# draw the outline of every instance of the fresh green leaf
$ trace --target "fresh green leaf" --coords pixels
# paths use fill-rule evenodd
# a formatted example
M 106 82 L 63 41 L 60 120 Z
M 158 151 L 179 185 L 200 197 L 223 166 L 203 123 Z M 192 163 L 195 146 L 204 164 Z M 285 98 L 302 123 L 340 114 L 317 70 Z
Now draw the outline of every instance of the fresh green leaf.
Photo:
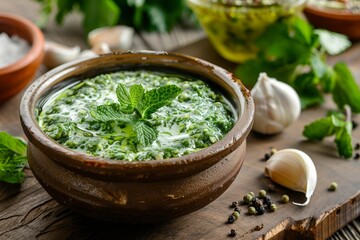
M 352 123 L 349 121 L 345 121 L 346 117 L 341 113 L 337 112 L 333 112 L 326 117 L 316 120 L 309 124 L 304 127 L 303 135 L 311 140 L 317 140 L 321 141 L 324 137 L 335 135 L 335 141 L 339 155 L 346 158 L 351 158 L 353 151 L 352 138 L 351 134 L 352 130 Z
M 328 31 L 323 29 L 318 29 L 314 31 L 319 37 L 320 42 L 328 54 L 333 55 L 339 54 L 351 46 L 351 43 L 345 35 Z
M 316 105 L 323 103 L 324 99 L 316 84 L 318 80 L 313 72 L 311 72 L 304 74 L 300 75 L 294 80 L 293 85 L 297 92 L 300 98 L 301 102 L 302 109 L 304 109 L 311 106 Z
M 335 140 L 340 157 L 341 156 L 348 158 L 352 157 L 353 152 L 352 139 L 351 134 L 351 130 L 349 131 L 349 127 L 343 127 L 337 132 Z M 351 123 L 347 123 L 349 124 L 351 125 Z M 350 125 L 350 130 L 351 128 L 351 126 Z
M 57 1 L 57 5 L 58 13 L 56 15 L 56 22 L 60 24 L 62 24 L 64 19 L 64 16 L 71 12 L 73 8 L 76 3 L 76 1 L 72 0 L 60 0 L 62 1 Z
M 157 131 L 153 128 L 149 126 L 143 121 L 137 121 L 133 127 L 136 134 L 136 137 L 139 143 L 140 142 L 143 146 L 147 146 L 149 145 L 156 140 L 156 139 L 158 135 Z
M 326 72 L 328 67 L 325 61 L 320 54 L 314 53 L 313 55 L 312 53 L 310 60 L 311 66 L 316 76 L 316 77 L 320 78 L 324 77 L 323 76 Z
M 96 119 L 100 121 L 106 122 L 109 121 L 117 121 L 130 124 L 134 122 L 136 118 L 132 115 L 122 112 L 122 109 L 119 104 L 114 103 L 109 105 L 104 105 L 98 106 L 90 110 L 90 114 Z
M 26 151 L 27 147 L 26 143 L 22 140 L 11 135 L 5 132 L 0 132 L 0 146 L 2 146 L 17 154 L 24 156 L 26 156 Z
M 117 88 L 116 91 L 117 97 L 120 104 L 120 109 L 121 107 L 122 112 L 127 113 L 131 113 L 134 111 L 134 107 L 131 100 L 130 94 L 125 85 L 120 83 Z
M 136 108 L 138 104 L 141 100 L 143 98 L 144 92 L 144 88 L 139 84 L 135 84 L 130 87 L 130 96 L 131 102 L 133 107 Z
M 84 4 L 84 19 L 83 23 L 86 34 L 87 33 L 96 28 L 107 26 L 111 26 L 115 25 L 118 21 L 120 13 L 119 7 L 115 4 L 113 0 L 100 0 L 102 1 L 94 0 L 86 0 L 86 4 Z
M 334 101 L 341 110 L 345 105 L 349 105 L 352 111 L 356 113 L 360 113 L 360 91 L 359 87 L 347 66 L 343 63 L 338 63 L 334 66 L 334 70 L 336 75 L 336 82 L 334 88 L 332 92 Z
M 332 117 L 328 117 L 322 118 L 315 121 L 305 126 L 303 131 L 303 135 L 309 139 L 312 140 L 317 140 L 321 141 L 325 137 L 333 135 L 335 130 L 334 125 L 333 127 Z
M 291 18 L 289 19 L 290 23 L 287 24 L 292 27 L 290 31 L 292 31 L 295 33 L 293 37 L 295 39 L 301 43 L 307 45 L 311 45 L 313 40 L 313 35 L 314 35 L 313 31 L 313 27 L 305 20 L 301 18 L 295 17 L 297 18 Z
M 331 67 L 327 66 L 326 70 L 322 77 L 320 79 L 320 83 L 324 92 L 327 93 L 332 92 L 335 86 L 336 80 L 336 75 L 334 71 Z
M 143 99 L 139 102 L 137 109 L 138 109 L 143 119 L 147 118 L 153 113 L 160 108 L 166 105 L 167 105 L 181 93 L 182 89 L 175 85 L 166 85 L 161 87 L 154 89 L 145 92 L 144 95 Z
M 0 181 L 11 183 L 19 183 L 23 181 L 24 177 L 23 169 L 27 163 L 26 152 L 26 143 L 21 139 L 15 137 L 5 132 L 0 132 Z

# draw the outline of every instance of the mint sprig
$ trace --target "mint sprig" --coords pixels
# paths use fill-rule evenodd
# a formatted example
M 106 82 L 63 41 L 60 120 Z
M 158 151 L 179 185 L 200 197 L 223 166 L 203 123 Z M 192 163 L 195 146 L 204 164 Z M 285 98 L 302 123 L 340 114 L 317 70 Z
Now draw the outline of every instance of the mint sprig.
M 27 162 L 26 152 L 27 146 L 24 140 L 15 137 L 5 132 L 0 132 L 0 181 L 11 183 L 20 183 L 23 181 L 24 177 L 23 169 Z
M 326 53 L 333 55 L 341 52 L 350 47 L 351 43 L 346 36 L 324 30 L 314 30 L 312 26 L 304 20 L 298 17 L 282 19 L 269 26 L 266 30 L 256 41 L 255 43 L 259 50 L 256 59 L 250 60 L 237 67 L 235 73 L 244 83 L 248 87 L 253 87 L 260 72 L 267 72 L 268 76 L 273 77 L 289 84 L 296 90 L 300 97 L 303 109 L 314 105 L 323 103 L 325 93 L 329 93 L 333 95 L 334 102 L 341 108 L 346 104 L 350 106 L 353 112 L 360 113 L 360 101 L 358 101 L 360 94 L 360 90 L 346 65 L 342 63 L 337 64 L 333 67 L 326 64 Z M 340 97 L 339 88 L 341 93 L 348 92 L 345 98 Z
M 144 146 L 149 145 L 156 140 L 158 133 L 155 128 L 149 125 L 147 119 L 151 118 L 151 114 L 155 112 L 162 107 L 171 103 L 182 91 L 182 89 L 175 85 L 167 85 L 147 91 L 139 84 L 132 85 L 129 90 L 124 84 L 119 84 L 116 90 L 116 92 L 118 103 L 113 103 L 109 105 L 101 105 L 89 110 L 92 117 L 100 121 L 106 122 L 109 121 L 116 121 L 131 125 L 135 134 L 137 142 Z
M 329 136 L 335 136 L 335 141 L 338 151 L 339 155 L 345 158 L 350 158 L 353 154 L 353 149 L 351 131 L 352 133 L 352 124 L 350 120 L 350 117 L 338 112 L 333 112 L 328 116 L 318 119 L 304 127 L 303 135 L 310 140 L 316 140 L 320 141 Z M 347 114 L 350 114 L 349 109 L 347 109 Z

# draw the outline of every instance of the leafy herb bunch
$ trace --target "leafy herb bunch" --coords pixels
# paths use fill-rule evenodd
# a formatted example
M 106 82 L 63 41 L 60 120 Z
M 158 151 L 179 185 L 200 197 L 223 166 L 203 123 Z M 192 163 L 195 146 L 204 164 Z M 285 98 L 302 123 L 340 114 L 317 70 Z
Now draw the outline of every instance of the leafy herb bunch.
M 14 137 L 9 134 L 5 132 L 0 132 L 0 181 L 11 183 L 19 183 L 23 181 L 24 177 L 23 169 L 27 162 L 26 152 L 27 146 L 25 142 L 21 139 Z
M 165 0 L 37 0 L 42 6 L 42 12 L 38 24 L 42 27 L 46 24 L 51 12 L 56 11 L 55 19 L 58 24 L 62 24 L 65 16 L 75 10 L 80 11 L 83 15 L 83 26 L 86 33 L 98 27 L 109 26 L 120 24 L 131 26 L 138 30 L 155 31 L 168 31 L 177 23 L 183 21 L 189 21 L 189 17 L 194 20 L 192 13 L 187 7 L 184 0 L 171 1 Z
M 155 112 L 160 108 L 167 105 L 181 93 L 182 89 L 175 85 L 167 85 L 147 91 L 139 84 L 132 85 L 128 90 L 124 84 L 119 84 L 116 90 L 117 97 L 119 103 L 113 103 L 109 105 L 102 105 L 91 109 L 90 114 L 96 119 L 104 122 L 111 121 L 115 121 L 131 125 L 137 141 L 144 146 L 150 145 L 157 138 L 158 134 L 157 130 L 150 125 L 147 120 L 151 117 L 151 114 Z
M 353 151 L 351 132 L 352 134 L 351 112 L 360 113 L 360 89 L 349 69 L 345 63 L 336 63 L 333 67 L 326 64 L 326 54 L 335 55 L 347 49 L 351 44 L 344 35 L 334 33 L 324 30 L 314 29 L 311 25 L 301 18 L 297 17 L 281 19 L 267 28 L 265 32 L 256 40 L 256 45 L 259 50 L 257 59 L 250 60 L 239 66 L 236 70 L 235 74 L 242 79 L 246 86 L 251 87 L 255 84 L 260 72 L 266 72 L 270 76 L 287 83 L 293 87 L 299 95 L 303 109 L 313 105 L 324 103 L 324 95 L 328 93 L 332 95 L 332 99 L 336 104 L 339 111 L 332 112 L 327 116 L 317 120 L 305 126 L 303 133 L 304 136 L 311 140 L 322 140 L 328 136 L 335 136 L 335 141 L 339 155 L 349 159 L 352 155 Z M 346 114 L 339 112 L 344 110 L 346 107 Z

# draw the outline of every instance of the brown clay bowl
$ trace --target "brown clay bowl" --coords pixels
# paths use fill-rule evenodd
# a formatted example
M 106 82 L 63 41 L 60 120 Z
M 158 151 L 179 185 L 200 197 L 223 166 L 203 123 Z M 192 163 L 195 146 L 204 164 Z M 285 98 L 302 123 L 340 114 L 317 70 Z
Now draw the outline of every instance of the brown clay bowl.
M 48 193 L 56 200 L 83 214 L 104 220 L 130 222 L 134 223 L 139 222 L 161 221 L 187 214 L 200 208 L 211 202 L 221 195 L 235 179 L 244 161 L 246 145 L 246 138 L 252 126 L 254 109 L 253 101 L 248 90 L 230 73 L 221 68 L 202 60 L 188 56 L 171 53 L 157 52 L 128 52 L 126 53 L 105 55 L 89 60 L 63 65 L 49 72 L 32 83 L 25 92 L 21 102 L 20 111 L 22 126 L 29 140 L 28 151 L 28 158 L 30 166 L 35 176 Z M 62 82 L 74 77 L 80 79 L 122 69 L 143 69 L 146 68 L 175 71 L 201 76 L 216 85 L 228 98 L 234 106 L 237 112 L 238 119 L 233 128 L 223 139 L 207 148 L 195 153 L 176 158 L 138 162 L 111 160 L 90 156 L 84 153 L 73 151 L 57 143 L 45 135 L 39 127 L 35 117 L 35 108 L 39 101 L 48 94 L 49 89 Z
M 0 33 L 4 32 L 11 36 L 16 35 L 27 41 L 31 46 L 30 51 L 22 58 L 18 61 L 10 65 L 0 68 L 0 102 L 4 101 L 17 93 L 26 87 L 28 83 L 32 80 L 38 68 L 42 61 L 44 53 L 44 47 L 45 43 L 43 34 L 37 26 L 28 20 L 24 18 L 10 14 L 0 13 Z
M 322 7 L 318 7 L 313 5 L 307 4 L 304 10 L 304 13 L 309 22 L 318 28 L 323 28 L 332 31 L 340 33 L 346 35 L 351 39 L 356 40 L 360 40 L 360 14 L 355 14 L 350 12 L 346 10 L 337 10 L 329 9 Z

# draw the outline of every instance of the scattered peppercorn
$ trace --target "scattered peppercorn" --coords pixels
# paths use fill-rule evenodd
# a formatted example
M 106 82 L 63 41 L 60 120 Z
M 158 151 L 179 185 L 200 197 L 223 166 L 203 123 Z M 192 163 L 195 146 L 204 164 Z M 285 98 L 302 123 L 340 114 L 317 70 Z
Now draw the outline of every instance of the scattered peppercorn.
M 236 211 L 235 210 L 232 214 L 237 220 L 240 216 L 240 213 Z
M 257 198 L 254 198 L 251 203 L 251 205 L 257 209 L 263 206 L 263 204 L 261 200 Z
M 272 193 L 276 191 L 275 185 L 271 184 L 268 184 L 268 190 L 271 194 Z
M 360 158 L 360 154 L 358 153 L 357 152 L 354 156 L 354 160 L 358 160 Z
M 227 220 L 227 223 L 231 224 L 234 223 L 236 219 L 234 215 L 230 215 Z
M 272 212 L 276 211 L 277 207 L 276 204 L 272 203 L 270 206 L 270 211 Z
M 352 126 L 353 130 L 357 128 L 358 124 L 356 121 L 352 120 L 351 123 L 352 121 Z
M 261 208 L 260 206 L 257 210 L 256 208 L 257 214 L 261 215 L 265 213 L 266 210 L 265 209 L 262 205 Z
M 281 197 L 281 201 L 284 203 L 288 203 L 289 201 L 290 200 L 288 195 L 284 195 Z
M 237 207 L 237 202 L 232 202 L 231 206 L 229 207 L 233 208 Z
M 232 229 L 231 228 L 229 235 L 231 237 L 235 237 L 237 234 L 236 230 Z
M 259 197 L 262 198 L 266 197 L 266 193 L 267 194 L 265 190 L 260 190 L 259 193 Z
M 270 153 L 266 153 L 264 156 L 264 160 L 266 161 L 270 159 L 271 155 Z
M 248 208 L 248 212 L 250 215 L 254 215 L 258 213 L 257 212 L 255 208 L 256 207 L 250 207 Z
M 271 204 L 272 203 L 271 198 L 270 196 L 265 196 L 263 199 L 263 204 L 266 205 Z
M 237 207 L 235 207 L 234 210 L 235 211 L 239 213 L 240 215 L 241 212 L 239 208 Z
M 360 148 L 360 143 L 356 143 L 354 147 L 355 150 L 359 150 Z
M 337 183 L 336 182 L 332 182 L 328 190 L 331 191 L 336 191 L 337 187 Z
M 249 204 L 254 198 L 252 194 L 249 193 L 247 194 L 243 197 L 244 202 L 247 204 Z

